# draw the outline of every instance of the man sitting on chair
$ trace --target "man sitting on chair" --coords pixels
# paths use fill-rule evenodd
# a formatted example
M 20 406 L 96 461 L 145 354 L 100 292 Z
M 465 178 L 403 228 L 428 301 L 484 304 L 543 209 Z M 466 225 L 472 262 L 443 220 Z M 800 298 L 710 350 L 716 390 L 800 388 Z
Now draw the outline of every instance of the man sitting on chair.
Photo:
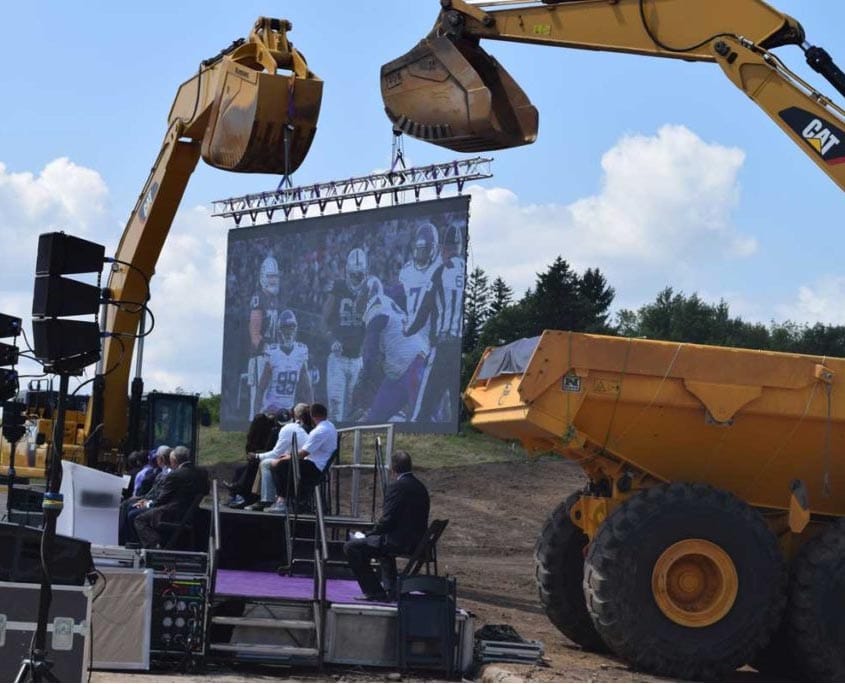
M 194 466 L 190 459 L 190 452 L 186 446 L 177 446 L 170 454 L 171 472 L 163 482 L 157 499 L 145 507 L 149 508 L 135 518 L 134 524 L 139 540 L 144 548 L 158 548 L 162 543 L 162 538 L 157 528 L 160 522 L 178 522 L 186 512 L 197 495 L 208 493 L 209 487 L 208 472 Z
M 396 479 L 389 487 L 385 496 L 382 516 L 371 532 L 364 536 L 348 541 L 344 546 L 344 552 L 364 595 L 357 600 L 382 601 L 393 599 L 396 589 L 396 555 L 411 555 L 427 532 L 430 503 L 429 494 L 424 484 L 413 475 L 411 456 L 405 451 L 395 451 L 391 457 L 391 471 Z M 381 567 L 381 583 L 370 564 L 370 559 L 379 559 Z
M 297 444 L 297 453 L 300 476 L 299 491 L 306 491 L 314 487 L 319 483 L 326 468 L 337 447 L 337 431 L 334 426 L 328 419 L 326 406 L 316 403 L 311 405 L 310 412 L 314 427 L 303 444 Z M 293 474 L 291 463 L 292 453 L 286 453 L 280 457 L 272 460 L 269 467 L 275 481 L 277 497 L 276 503 L 266 509 L 267 512 L 284 514 L 288 512 L 286 501 L 289 482 Z

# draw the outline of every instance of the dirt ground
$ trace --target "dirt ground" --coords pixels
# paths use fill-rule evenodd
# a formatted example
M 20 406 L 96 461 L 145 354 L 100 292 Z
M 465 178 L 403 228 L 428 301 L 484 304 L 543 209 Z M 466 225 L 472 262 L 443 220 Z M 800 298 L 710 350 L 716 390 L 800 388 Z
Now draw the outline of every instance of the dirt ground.
M 538 461 L 498 463 L 423 471 L 418 474 L 429 486 L 432 500 L 432 518 L 448 518 L 450 522 L 438 546 L 440 572 L 456 576 L 460 605 L 476 614 L 476 627 L 486 624 L 509 624 L 524 638 L 542 641 L 545 653 L 545 665 L 531 667 L 515 664 L 502 664 L 501 668 L 511 672 L 521 680 L 539 682 L 570 681 L 648 682 L 661 680 L 633 671 L 623 663 L 608 657 L 585 652 L 570 642 L 550 623 L 538 601 L 534 578 L 533 548 L 546 517 L 567 495 L 581 487 L 584 481 L 580 468 L 563 460 L 545 459 Z

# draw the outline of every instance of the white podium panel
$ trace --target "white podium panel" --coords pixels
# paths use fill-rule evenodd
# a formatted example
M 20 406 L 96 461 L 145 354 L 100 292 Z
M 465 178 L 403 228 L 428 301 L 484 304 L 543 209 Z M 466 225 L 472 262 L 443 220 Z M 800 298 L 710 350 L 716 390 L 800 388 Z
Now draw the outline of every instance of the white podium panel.
M 118 545 L 118 515 L 122 492 L 126 484 L 125 478 L 113 475 L 75 463 L 62 460 L 63 476 L 60 490 L 64 498 L 64 507 L 57 520 L 57 533 L 89 541 L 101 545 Z

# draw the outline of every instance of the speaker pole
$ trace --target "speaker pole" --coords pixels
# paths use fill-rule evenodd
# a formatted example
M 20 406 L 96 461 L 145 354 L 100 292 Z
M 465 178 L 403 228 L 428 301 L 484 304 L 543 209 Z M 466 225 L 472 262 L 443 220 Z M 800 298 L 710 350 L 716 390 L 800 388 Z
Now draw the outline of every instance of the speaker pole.
M 43 502 L 44 523 L 41 546 L 41 557 L 42 575 L 39 599 L 38 618 L 33 647 L 29 658 L 23 661 L 16 681 L 49 682 L 59 681 L 52 672 L 52 662 L 47 660 L 46 643 L 48 619 L 52 598 L 52 581 L 49 565 L 53 555 L 57 519 L 63 509 L 63 498 L 60 492 L 62 476 L 62 461 L 66 402 L 69 384 L 69 373 L 60 372 L 60 384 L 54 425 L 51 455 L 48 471 L 48 483 Z
M 15 457 L 18 440 L 10 442 L 10 451 L 9 464 L 7 472 L 7 520 L 11 523 L 15 480 L 16 479 L 15 462 Z

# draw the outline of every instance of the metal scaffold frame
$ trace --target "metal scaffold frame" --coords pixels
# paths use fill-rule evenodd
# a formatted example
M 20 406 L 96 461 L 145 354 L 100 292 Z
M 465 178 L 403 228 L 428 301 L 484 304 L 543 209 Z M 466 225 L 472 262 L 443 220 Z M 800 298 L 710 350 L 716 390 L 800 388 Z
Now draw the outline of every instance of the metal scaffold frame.
M 433 188 L 438 199 L 446 187 L 455 185 L 460 194 L 466 182 L 492 177 L 491 158 L 477 157 L 419 167 L 392 169 L 386 172 L 348 179 L 295 187 L 280 187 L 276 190 L 213 201 L 213 216 L 233 219 L 237 227 L 246 216 L 254 226 L 261 218 L 271 222 L 278 211 L 288 220 L 294 212 L 300 212 L 302 218 L 306 217 L 309 209 L 316 205 L 322 215 L 329 204 L 334 204 L 339 212 L 349 202 L 354 203 L 356 210 L 360 210 L 365 199 L 372 197 L 377 207 L 385 197 L 396 203 L 401 202 L 401 193 L 411 191 L 418 202 L 422 189 Z

